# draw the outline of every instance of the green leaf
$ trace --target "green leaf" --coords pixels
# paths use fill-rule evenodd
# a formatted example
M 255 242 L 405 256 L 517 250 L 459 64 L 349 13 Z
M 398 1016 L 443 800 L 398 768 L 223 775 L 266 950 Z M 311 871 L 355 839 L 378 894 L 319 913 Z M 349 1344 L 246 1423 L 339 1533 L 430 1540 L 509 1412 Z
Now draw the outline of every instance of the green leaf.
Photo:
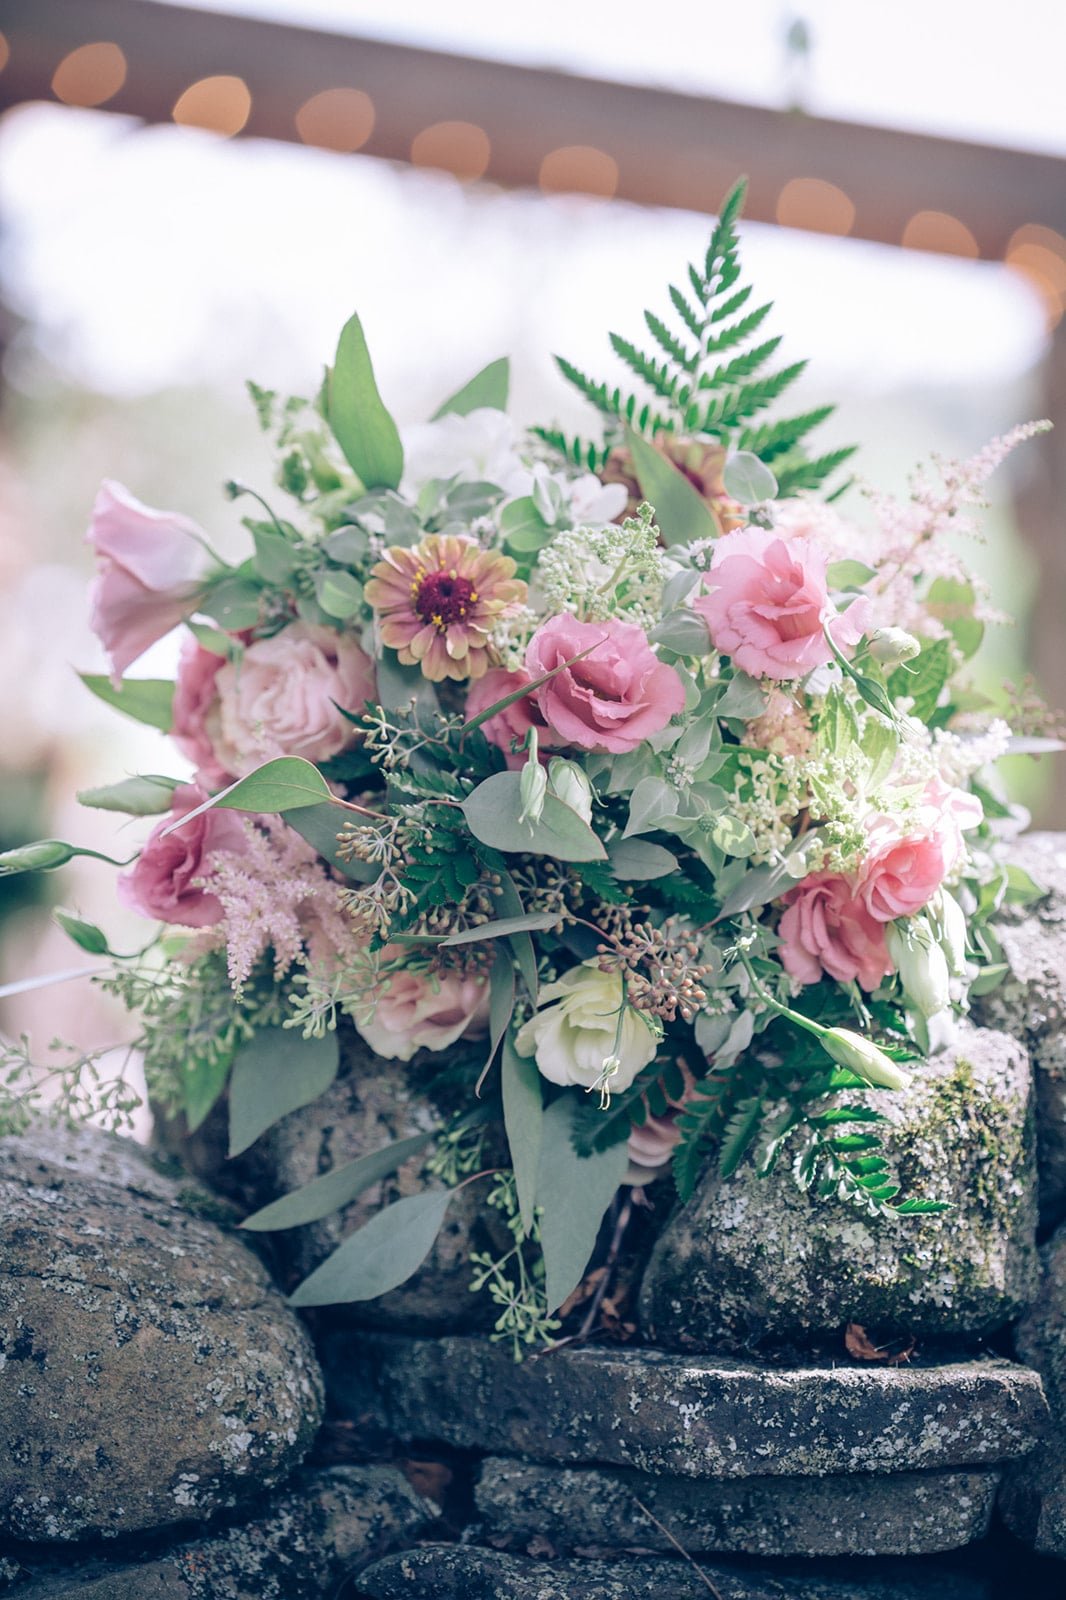
M 115 689 L 107 675 L 78 674 L 86 687 L 99 699 L 123 712 L 134 720 L 156 728 L 168 734 L 172 726 L 172 705 L 175 685 L 172 680 L 140 679 L 124 679 L 119 688 Z
M 739 1102 L 727 1124 L 723 1136 L 718 1158 L 719 1171 L 723 1177 L 729 1177 L 736 1169 L 755 1137 L 760 1123 L 763 1105 L 762 1095 L 756 1094 Z
M 501 1075 L 504 1122 L 514 1173 L 522 1225 L 527 1238 L 532 1230 L 537 1194 L 537 1181 L 542 1143 L 544 1114 L 541 1076 L 534 1060 L 519 1057 L 509 1036 L 504 1042 L 501 1064 Z
M 666 546 L 718 537 L 721 530 L 714 515 L 682 472 L 634 430 L 626 427 L 625 438 L 633 460 L 635 473 L 643 495 L 654 505 L 656 519 Z
M 255 549 L 254 568 L 266 583 L 285 585 L 291 579 L 297 564 L 293 543 L 274 527 L 267 524 L 254 524 L 251 529 Z
M 441 940 L 442 947 L 465 945 L 509 936 L 517 932 L 543 930 L 557 925 L 560 919 L 556 913 L 523 913 L 522 915 L 492 921 L 462 930 Z
M 774 473 L 753 452 L 741 450 L 734 453 L 729 457 L 724 467 L 722 481 L 727 494 L 744 505 L 753 505 L 771 500 L 777 495 L 778 485 Z
M 509 502 L 500 513 L 499 523 L 507 548 L 516 555 L 531 555 L 545 546 L 551 540 L 551 529 L 530 495 Z
M 629 1167 L 627 1146 L 623 1141 L 604 1151 L 580 1157 L 574 1147 L 576 1101 L 572 1095 L 562 1095 L 545 1111 L 535 1200 L 541 1209 L 540 1235 L 546 1270 L 547 1310 L 553 1313 L 580 1283 L 593 1252 L 602 1220 Z
M 930 586 L 926 602 L 927 609 L 942 622 L 954 639 L 964 659 L 969 659 L 977 652 L 984 635 L 984 624 L 975 617 L 976 593 L 971 583 L 946 577 L 939 577 Z
M 315 1222 L 347 1206 L 367 1189 L 390 1175 L 429 1144 L 434 1136 L 431 1132 L 424 1132 L 396 1141 L 336 1168 L 256 1211 L 240 1225 L 247 1231 L 278 1231 Z
M 213 1053 L 204 1057 L 187 1059 L 181 1072 L 182 1107 L 189 1135 L 196 1132 L 206 1119 L 224 1090 L 232 1061 L 232 1055 Z
M 354 313 L 341 332 L 335 362 L 327 377 L 326 392 L 326 415 L 331 429 L 346 458 L 366 488 L 395 488 L 399 485 L 403 469 L 403 449 L 396 426 L 380 397 L 360 318 Z
M 696 610 L 686 607 L 670 611 L 652 629 L 649 635 L 651 642 L 660 644 L 679 655 L 692 656 L 704 656 L 710 653 L 712 646 L 706 621 Z
M 623 837 L 628 840 L 634 835 L 654 830 L 676 815 L 678 803 L 678 795 L 675 789 L 659 776 L 648 776 L 640 780 L 633 789 L 630 799 L 629 815 Z
M 289 1303 L 298 1308 L 372 1300 L 398 1287 L 418 1270 L 434 1245 L 454 1190 L 427 1190 L 401 1200 L 375 1214 L 367 1224 L 343 1242 L 294 1292 Z
M 304 806 L 288 812 L 288 825 L 316 849 L 319 854 L 343 875 L 363 883 L 375 882 L 380 873 L 379 865 L 365 862 L 359 859 L 345 860 L 339 856 L 339 832 L 345 820 L 345 813 L 335 804 L 325 802 Z
M 337 1034 L 328 1032 L 321 1038 L 304 1039 L 293 1031 L 276 1026 L 257 1031 L 253 1038 L 235 1054 L 230 1087 L 229 1156 L 236 1156 L 249 1147 L 270 1126 L 293 1111 L 312 1102 L 328 1089 L 337 1075 L 339 1057 Z
M 352 573 L 340 569 L 329 569 L 318 572 L 315 581 L 315 589 L 318 605 L 331 617 L 344 620 L 353 616 L 360 607 L 363 599 L 363 586 Z
M 478 372 L 471 380 L 443 402 L 434 414 L 431 420 L 435 421 L 448 414 L 465 416 L 474 410 L 484 408 L 506 411 L 508 402 L 510 373 L 509 358 L 503 357 L 492 362 Z
M 852 559 L 844 559 L 830 564 L 827 569 L 827 582 L 830 589 L 836 591 L 844 591 L 862 588 L 871 579 L 876 576 L 876 571 L 860 561 Z
M 742 857 L 750 855 L 754 851 L 756 844 L 754 834 L 748 825 L 736 817 L 726 812 L 714 818 L 711 836 L 715 844 L 726 854 L 730 856 Z
M 91 954 L 100 955 L 110 954 L 109 941 L 101 928 L 71 913 L 58 909 L 53 912 L 54 921 L 72 940 L 78 947 Z
M 212 618 L 228 631 L 239 632 L 255 626 L 260 618 L 262 590 L 259 584 L 249 576 L 232 574 L 213 586 L 209 594 L 197 607 L 200 612 Z
M 212 807 L 256 813 L 282 813 L 300 808 L 316 806 L 332 798 L 328 783 L 313 764 L 299 757 L 281 757 L 265 764 L 176 820 L 163 834 L 173 832 Z
M 179 781 L 159 775 L 137 775 L 108 786 L 78 791 L 76 796 L 80 804 L 89 807 L 140 816 L 159 814 L 170 809 L 173 794 Z
M 734 672 L 715 708 L 715 714 L 722 718 L 749 721 L 761 715 L 766 706 L 766 690 L 762 682 L 739 670 Z
M 542 816 L 538 822 L 522 823 L 521 773 L 513 771 L 495 774 L 481 783 L 461 804 L 471 832 L 480 842 L 506 852 L 550 855 L 565 861 L 605 860 L 606 852 L 600 839 L 575 811 L 550 794 L 545 797 Z
M 893 671 L 889 678 L 889 690 L 894 702 L 906 696 L 914 701 L 910 714 L 923 722 L 928 722 L 936 710 L 941 691 L 951 674 L 953 665 L 951 647 L 947 639 L 941 638 L 925 644 L 916 658 Z
M 510 945 L 496 945 L 490 977 L 489 1034 L 489 1051 L 475 1090 L 478 1095 L 510 1025 L 515 1006 L 516 992 L 515 966 L 513 952 Z
M 679 870 L 679 860 L 668 850 L 652 842 L 635 838 L 621 838 L 614 841 L 607 847 L 613 876 L 620 881 L 647 881 L 663 877 Z

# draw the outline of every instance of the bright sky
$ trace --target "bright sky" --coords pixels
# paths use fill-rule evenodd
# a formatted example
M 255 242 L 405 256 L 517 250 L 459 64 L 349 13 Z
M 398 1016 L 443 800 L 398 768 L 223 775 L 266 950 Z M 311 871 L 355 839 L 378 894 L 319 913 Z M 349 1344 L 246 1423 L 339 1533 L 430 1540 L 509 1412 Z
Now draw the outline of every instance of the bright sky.
M 798 15 L 807 22 L 813 46 L 804 96 L 809 109 L 824 114 L 1066 154 L 1066 114 L 1061 78 L 1066 57 L 1066 4 L 1059 0 L 865 0 L 675 0 L 661 8 L 636 0 L 448 0 L 184 0 L 205 9 L 238 12 L 580 73 L 779 105 L 788 93 L 784 40 L 790 21 Z

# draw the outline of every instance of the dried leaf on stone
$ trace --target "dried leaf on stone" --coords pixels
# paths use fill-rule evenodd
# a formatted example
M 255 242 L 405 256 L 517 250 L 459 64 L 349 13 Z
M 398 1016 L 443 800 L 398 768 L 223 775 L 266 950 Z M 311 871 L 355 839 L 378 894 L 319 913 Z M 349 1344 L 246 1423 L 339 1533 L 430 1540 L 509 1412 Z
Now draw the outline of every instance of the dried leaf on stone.
M 875 1345 L 862 1325 L 857 1323 L 848 1323 L 845 1330 L 844 1340 L 847 1351 L 855 1360 L 882 1362 L 892 1366 L 907 1362 L 915 1350 L 916 1342 L 913 1336 L 903 1341 L 898 1350 L 893 1351 L 892 1344 L 899 1341 L 892 1341 L 882 1346 Z
M 526 1553 L 531 1557 L 541 1558 L 550 1560 L 556 1558 L 559 1552 L 549 1539 L 543 1535 L 537 1534 L 530 1539 L 526 1546 Z
M 443 1505 L 446 1492 L 455 1477 L 452 1469 L 440 1460 L 401 1459 L 397 1464 L 405 1477 L 417 1493 L 439 1505 Z

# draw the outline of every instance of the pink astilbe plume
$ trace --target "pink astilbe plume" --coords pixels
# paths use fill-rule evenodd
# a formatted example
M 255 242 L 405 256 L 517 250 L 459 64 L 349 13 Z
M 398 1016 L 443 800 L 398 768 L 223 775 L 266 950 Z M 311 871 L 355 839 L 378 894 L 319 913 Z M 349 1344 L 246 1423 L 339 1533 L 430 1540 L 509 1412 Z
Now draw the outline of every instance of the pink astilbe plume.
M 345 907 L 345 888 L 331 876 L 313 847 L 278 818 L 264 817 L 243 823 L 247 843 L 244 852 L 221 850 L 211 853 L 203 880 L 204 887 L 223 905 L 223 918 L 211 931 L 213 944 L 226 947 L 230 980 L 238 991 L 266 950 L 272 949 L 278 979 L 299 963 L 325 971 L 352 960 L 361 948 Z

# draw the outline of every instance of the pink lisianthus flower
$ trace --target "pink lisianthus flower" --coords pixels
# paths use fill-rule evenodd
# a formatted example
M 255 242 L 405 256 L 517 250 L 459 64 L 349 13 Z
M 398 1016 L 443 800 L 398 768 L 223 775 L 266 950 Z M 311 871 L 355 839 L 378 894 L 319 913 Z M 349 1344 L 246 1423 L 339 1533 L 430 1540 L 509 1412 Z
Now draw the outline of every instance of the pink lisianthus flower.
M 831 604 L 827 588 L 827 557 L 810 541 L 801 537 L 786 539 L 774 531 L 745 526 L 725 535 L 715 545 L 708 580 L 710 592 L 695 599 L 692 606 L 705 618 L 715 648 L 751 677 L 796 680 L 833 659 L 825 634 L 827 624 L 835 645 L 842 650 L 857 643 L 867 625 L 868 603 L 861 597 L 839 615 Z
M 374 999 L 373 1011 L 366 1020 L 355 1019 L 358 1032 L 375 1053 L 385 1058 L 409 1061 L 420 1048 L 441 1052 L 463 1036 L 479 1036 L 488 1030 L 489 988 L 486 977 L 453 970 L 438 972 L 402 969 L 385 977 Z
M 632 751 L 645 739 L 663 729 L 684 707 L 684 690 L 676 671 L 656 657 L 641 626 L 615 619 L 585 624 L 566 612 L 549 619 L 532 635 L 524 662 L 531 677 L 538 678 L 593 646 L 591 651 L 533 692 L 543 718 L 561 742 L 613 754 Z
M 336 707 L 358 713 L 377 696 L 372 662 L 354 638 L 329 628 L 296 622 L 270 638 L 255 641 L 246 648 L 239 662 L 222 664 L 216 674 L 217 705 L 192 717 L 211 743 L 219 768 L 241 777 L 267 761 L 282 756 L 298 756 L 314 762 L 330 759 L 357 741 L 360 732 Z
M 926 905 L 966 853 L 963 832 L 980 824 L 984 812 L 977 798 L 936 778 L 929 781 L 916 813 L 904 820 L 909 824 L 905 832 L 897 818 L 877 813 L 866 822 L 868 849 L 859 876 L 858 891 L 871 916 L 883 924 L 914 914 Z
M 211 927 L 223 918 L 223 906 L 217 897 L 204 889 L 200 880 L 209 868 L 211 855 L 216 851 L 241 852 L 247 847 L 242 819 L 231 811 L 211 809 L 170 833 L 163 835 L 174 821 L 192 811 L 209 797 L 199 784 L 182 785 L 175 789 L 169 814 L 153 828 L 135 865 L 117 879 L 118 895 L 123 904 L 150 918 L 194 928 Z
M 206 562 L 199 526 L 181 515 L 157 511 L 142 504 L 121 485 L 106 479 L 97 494 L 86 539 L 94 548 L 98 570 L 90 591 L 91 626 L 110 656 L 112 682 L 117 686 L 127 668 L 155 642 L 163 637 L 190 615 L 201 592 Z
M 518 769 L 526 762 L 525 752 L 512 753 L 512 744 L 522 745 L 531 726 L 537 728 L 539 749 L 550 749 L 560 742 L 545 722 L 533 693 L 524 696 L 483 723 L 480 730 L 488 741 L 503 751 L 509 768 Z M 530 674 L 524 670 L 511 671 L 492 669 L 470 687 L 466 703 L 466 718 L 470 720 L 496 702 L 532 681 Z
M 225 663 L 224 658 L 203 648 L 193 636 L 184 641 L 178 667 L 172 709 L 171 734 L 180 750 L 195 765 L 197 781 L 212 789 L 224 788 L 235 775 L 223 768 L 217 756 L 208 728 L 210 718 L 217 723 L 218 711 L 217 675 Z
M 778 926 L 781 962 L 788 973 L 803 984 L 815 983 L 826 973 L 843 984 L 856 980 L 867 990 L 873 990 L 893 969 L 887 948 L 883 923 L 873 916 L 852 884 L 844 876 L 822 873 L 810 876 L 784 897 L 785 909 Z

